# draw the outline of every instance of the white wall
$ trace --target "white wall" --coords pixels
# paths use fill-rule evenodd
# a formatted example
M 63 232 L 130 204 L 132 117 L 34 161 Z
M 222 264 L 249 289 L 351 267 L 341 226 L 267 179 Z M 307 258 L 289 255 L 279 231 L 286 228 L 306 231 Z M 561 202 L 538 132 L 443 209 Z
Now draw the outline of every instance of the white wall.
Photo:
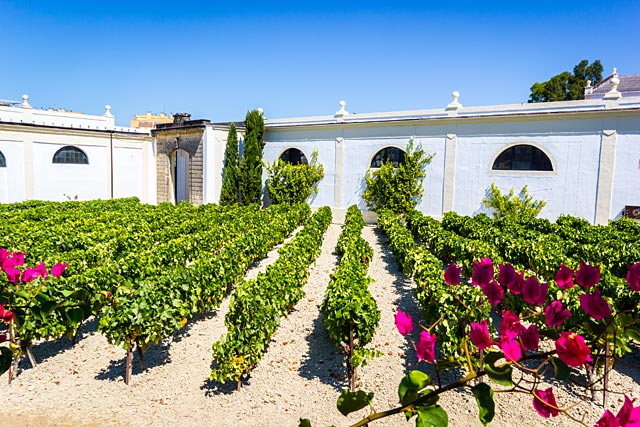
M 25 199 L 25 181 L 24 158 L 23 142 L 19 134 L 10 133 L 6 133 L 0 136 L 0 148 L 6 160 L 6 168 L 0 168 L 0 203 L 9 203 L 21 201 Z
M 144 201 L 143 181 L 144 177 L 142 168 L 143 162 L 143 151 L 142 147 L 135 148 L 121 147 L 114 147 L 113 152 L 113 163 L 114 167 L 113 186 L 113 198 L 137 197 Z
M 634 133 L 623 133 L 617 135 L 612 201 L 610 217 L 615 219 L 619 218 L 625 206 L 640 206 L 640 132 Z

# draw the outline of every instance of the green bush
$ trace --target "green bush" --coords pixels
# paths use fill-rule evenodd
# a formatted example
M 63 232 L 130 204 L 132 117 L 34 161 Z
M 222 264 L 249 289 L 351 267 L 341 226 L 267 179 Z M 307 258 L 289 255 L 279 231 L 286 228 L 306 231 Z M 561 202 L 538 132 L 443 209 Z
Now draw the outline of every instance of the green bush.
M 311 164 L 303 164 L 293 165 L 280 159 L 278 159 L 271 164 L 267 165 L 268 178 L 266 183 L 270 198 L 273 204 L 277 204 L 286 203 L 291 204 L 304 202 L 310 197 L 312 193 L 317 194 L 317 189 L 316 185 L 324 176 L 324 170 L 322 165 L 317 162 L 318 153 L 315 150 L 312 155 L 312 159 Z
M 410 139 L 405 156 L 405 161 L 396 166 L 390 162 L 385 162 L 376 170 L 369 169 L 365 177 L 366 187 L 362 196 L 368 207 L 374 211 L 382 209 L 389 209 L 396 213 L 404 213 L 414 208 L 424 193 L 423 180 L 426 175 L 425 168 L 431 161 L 433 154 L 426 154 L 421 146 L 414 148 L 414 141 Z
M 263 164 L 262 159 L 265 142 L 264 137 L 265 128 L 263 114 L 257 110 L 252 110 L 247 113 L 245 120 L 245 139 L 243 156 L 239 164 L 239 172 L 238 176 L 240 189 L 241 201 L 243 205 L 248 205 L 254 203 L 261 204 L 262 192 L 262 170 Z
M 483 203 L 489 208 L 494 209 L 494 218 L 511 217 L 521 219 L 529 219 L 537 217 L 543 207 L 547 205 L 545 200 L 534 200 L 532 195 L 528 194 L 526 184 L 516 196 L 514 189 L 510 189 L 509 194 L 503 194 L 495 184 L 491 183 L 489 194 L 483 199 Z
M 225 152 L 224 168 L 223 175 L 223 181 L 220 199 L 220 205 L 228 205 L 237 204 L 239 201 L 239 182 L 238 178 L 239 170 L 239 163 L 238 144 L 237 131 L 234 123 L 231 123 L 228 134 Z

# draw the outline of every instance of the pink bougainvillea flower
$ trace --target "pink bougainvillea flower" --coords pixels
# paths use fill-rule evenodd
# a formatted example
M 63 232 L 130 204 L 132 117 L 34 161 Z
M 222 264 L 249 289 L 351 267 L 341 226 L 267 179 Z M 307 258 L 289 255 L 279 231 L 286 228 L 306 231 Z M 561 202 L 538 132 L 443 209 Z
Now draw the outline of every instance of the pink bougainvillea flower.
M 445 283 L 449 285 L 460 285 L 460 274 L 463 266 L 458 266 L 452 263 L 448 267 L 445 271 L 444 276 Z
M 6 250 L 7 249 L 3 247 L 1 248 L 0 249 L 0 265 L 4 263 L 4 262 L 9 255 L 10 253 Z
M 33 269 L 38 273 L 39 276 L 44 278 L 48 277 L 48 273 L 44 262 L 41 262 L 38 266 Z
M 498 282 L 505 287 L 515 294 L 519 294 L 517 286 L 517 277 L 518 275 L 514 268 L 511 264 L 499 264 Z
M 593 294 L 583 294 L 579 296 L 580 301 L 580 305 L 583 310 L 595 320 L 600 320 L 610 315 L 611 315 L 612 311 L 609 305 L 603 297 L 602 297 L 599 289 L 596 289 Z
M 51 274 L 55 277 L 61 277 L 68 264 L 64 264 L 64 263 L 59 262 L 53 266 L 51 270 Z
M 562 326 L 562 325 L 566 319 L 572 317 L 572 313 L 568 309 L 564 308 L 561 301 L 557 300 L 550 303 L 545 309 L 545 322 L 547 326 L 555 328 Z
M 499 304 L 504 296 L 504 291 L 502 287 L 496 281 L 492 280 L 487 284 L 481 285 L 481 289 L 483 293 L 488 299 L 489 303 L 493 306 Z
M 16 266 L 20 266 L 24 264 L 24 260 L 25 254 L 24 252 L 14 252 L 12 256 L 13 261 L 14 259 L 15 265 Z
M 13 283 L 15 283 L 19 281 L 20 277 L 21 274 L 19 270 L 14 267 L 7 267 L 6 269 L 3 265 L 3 271 L 6 273 L 8 282 Z
M 22 281 L 26 283 L 29 283 L 36 279 L 39 275 L 36 269 L 33 269 L 27 266 L 23 272 L 21 278 L 22 276 Z
M 504 354 L 505 359 L 508 361 L 515 361 L 519 360 L 522 356 L 522 349 L 519 342 L 515 339 L 509 338 L 503 338 L 500 342 L 500 347 Z
M 500 333 L 501 337 L 517 338 L 524 328 L 520 322 L 519 317 L 515 314 L 506 310 L 502 312 L 503 317 L 500 326 Z
M 411 315 L 400 310 L 399 309 L 395 316 L 395 323 L 398 330 L 402 335 L 406 335 L 411 333 L 413 329 L 413 321 Z
M 5 322 L 11 322 L 14 318 L 15 317 L 13 312 L 9 311 L 10 310 L 5 311 L 4 304 L 0 304 L 0 320 L 4 321 Z
M 431 335 L 429 332 L 423 330 L 420 335 L 420 339 L 416 347 L 416 354 L 419 361 L 435 362 L 435 352 L 436 334 Z
M 8 340 L 7 335 L 8 334 L 0 334 L 0 343 L 6 342 Z
M 556 273 L 554 278 L 557 285 L 562 289 L 569 289 L 574 286 L 573 277 L 574 271 L 566 266 L 564 263 L 562 263 L 559 270 Z
M 6 272 L 8 268 L 15 268 L 17 265 L 15 259 L 12 258 L 12 257 L 8 257 L 3 261 L 2 265 L 2 269 Z
M 590 354 L 590 349 L 585 343 L 584 337 L 573 332 L 565 332 L 567 331 L 561 333 L 561 335 L 559 339 L 555 341 L 556 352 L 559 358 L 565 363 L 570 366 L 575 367 L 581 366 L 587 362 L 592 360 Z
M 482 320 L 482 322 L 480 323 L 471 322 L 470 339 L 471 341 L 478 349 L 483 350 L 490 347 L 494 344 L 489 334 L 488 325 L 486 320 Z
M 485 258 L 478 262 L 473 262 L 472 284 L 477 286 L 481 286 L 487 284 L 492 281 L 494 274 L 494 269 L 492 260 L 489 258 Z
M 621 427 L 640 426 L 640 406 L 636 407 L 632 406 L 634 401 L 625 396 L 625 401 L 617 416 L 614 416 L 612 412 L 608 410 L 606 410 L 600 420 L 596 423 L 595 427 Z
M 627 276 L 626 274 L 626 279 L 631 289 L 635 291 L 640 291 L 640 262 L 629 266 Z
M 594 427 L 620 427 L 620 425 L 614 414 L 609 410 L 606 410 L 603 415 L 600 419 L 595 425 Z
M 538 329 L 536 324 L 532 324 L 527 328 L 522 331 L 520 335 L 520 339 L 522 344 L 522 347 L 525 352 L 529 350 L 537 350 L 539 345 L 540 337 Z
M 600 265 L 594 267 L 581 261 L 579 269 L 575 272 L 575 279 L 578 284 L 583 288 L 587 289 L 592 287 L 600 281 Z
M 539 415 L 545 418 L 549 418 L 550 416 L 555 417 L 559 414 L 558 406 L 554 395 L 551 387 L 546 390 L 542 390 L 538 389 L 534 390 L 533 406 Z
M 547 297 L 548 291 L 548 283 L 539 283 L 538 279 L 534 276 L 529 276 L 525 281 L 523 285 L 522 292 L 522 296 L 525 302 L 529 303 L 533 305 L 538 306 L 543 305 Z

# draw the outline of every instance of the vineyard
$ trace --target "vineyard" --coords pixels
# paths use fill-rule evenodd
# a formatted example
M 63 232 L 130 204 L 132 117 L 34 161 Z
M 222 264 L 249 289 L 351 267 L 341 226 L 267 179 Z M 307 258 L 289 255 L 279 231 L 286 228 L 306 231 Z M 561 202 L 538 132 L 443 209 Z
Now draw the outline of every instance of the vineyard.
M 539 329 L 541 337 L 556 340 L 555 331 L 544 327 L 543 300 L 560 299 L 573 314 L 563 325 L 599 345 L 593 353 L 638 362 L 638 293 L 627 286 L 628 266 L 640 261 L 640 235 L 637 224 L 624 220 L 597 227 L 575 217 L 560 217 L 558 221 L 494 219 L 481 215 L 473 218 L 447 213 L 441 222 L 413 211 L 404 219 L 388 211 L 380 211 L 378 229 L 366 225 L 355 205 L 348 210 L 343 224 L 336 224 L 328 207 L 312 213 L 308 205 L 275 205 L 268 208 L 171 205 L 147 206 L 133 199 L 86 202 L 30 202 L 0 206 L 2 259 L 5 278 L 0 295 L 5 317 L 9 309 L 14 317 L 5 324 L 2 366 L 11 382 L 5 410 L 28 414 L 51 410 L 63 425 L 78 425 L 78 418 L 51 400 L 33 405 L 20 404 L 35 386 L 41 396 L 60 396 L 61 403 L 90 412 L 87 425 L 158 425 L 168 422 L 195 426 L 212 416 L 219 425 L 297 425 L 298 418 L 310 418 L 315 426 L 355 423 L 363 413 L 341 417 L 335 401 L 343 387 L 377 392 L 373 404 L 379 410 L 397 405 L 397 385 L 407 369 L 417 364 L 411 348 L 396 331 L 393 316 L 399 307 L 429 325 L 438 342 L 443 381 L 451 376 L 446 370 L 462 361 L 469 324 L 489 318 L 499 308 L 520 314 Z M 597 290 L 617 315 L 605 330 L 580 308 L 581 288 L 564 289 L 557 275 L 560 265 L 579 273 L 598 266 Z M 450 425 L 479 424 L 473 395 L 464 393 L 440 400 L 449 412 Z M 473 286 L 479 264 L 488 259 L 500 270 L 500 290 L 487 286 Z M 640 393 L 636 370 L 625 376 L 613 370 L 606 380 L 627 396 Z M 513 423 L 538 424 L 537 413 L 513 414 L 509 405 L 531 406 L 531 401 L 515 399 L 499 405 Z M 592 424 L 602 413 L 602 408 L 589 401 L 582 406 Z M 505 280 L 503 264 L 523 273 L 522 282 Z M 403 414 L 370 425 L 396 425 L 405 418 Z M 570 420 L 556 418 L 548 425 L 573 425 Z M 539 293 L 523 295 L 523 284 Z M 122 410 L 129 402 L 137 408 L 131 413 Z M 457 270 L 459 285 L 448 283 Z M 103 411 L 86 409 L 104 402 Z M 609 397 L 610 404 L 620 407 L 616 397 Z

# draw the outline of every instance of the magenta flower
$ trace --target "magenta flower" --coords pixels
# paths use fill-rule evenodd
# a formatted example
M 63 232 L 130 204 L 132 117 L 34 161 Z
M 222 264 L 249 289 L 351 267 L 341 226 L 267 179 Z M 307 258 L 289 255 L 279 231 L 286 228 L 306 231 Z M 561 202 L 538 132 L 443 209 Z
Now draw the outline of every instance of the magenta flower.
M 423 330 L 420 335 L 420 339 L 416 347 L 416 354 L 419 361 L 435 362 L 435 352 L 436 334 L 431 335 L 429 332 Z
M 508 338 L 502 338 L 499 344 L 501 349 L 502 350 L 507 361 L 515 361 L 519 360 L 522 356 L 522 349 L 519 343 L 516 339 Z
M 14 259 L 15 265 L 16 266 L 20 266 L 24 264 L 24 260 L 25 254 L 24 252 L 14 252 L 12 256 L 13 261 Z
M 10 252 L 7 251 L 6 248 L 0 248 L 0 265 L 3 264 L 7 257 L 9 256 Z
M 572 313 L 568 309 L 564 308 L 561 301 L 557 300 L 550 303 L 545 309 L 545 321 L 547 326 L 555 328 L 562 326 L 562 325 L 566 319 L 572 317 Z
M 55 277 L 61 277 L 68 264 L 64 264 L 59 262 L 57 264 L 53 266 L 51 270 L 51 274 Z
M 575 275 L 575 279 L 578 284 L 583 288 L 587 289 L 592 287 L 600 281 L 600 266 L 596 266 L 594 267 L 585 263 L 581 260 L 580 266 Z
M 609 305 L 603 297 L 602 297 L 599 289 L 596 289 L 593 294 L 587 294 L 587 293 L 580 295 L 580 305 L 583 310 L 595 320 L 600 320 L 610 315 L 611 315 L 612 311 Z
M 592 360 L 590 354 L 590 349 L 585 343 L 584 337 L 581 336 L 573 332 L 565 332 L 567 331 L 561 333 L 560 338 L 555 342 L 556 352 L 559 358 L 566 364 L 573 367 L 577 367 L 581 366 L 587 362 Z
M 411 333 L 413 329 L 413 321 L 411 315 L 400 310 L 399 309 L 395 316 L 395 323 L 398 330 L 402 335 L 407 335 Z M 54 274 L 52 270 L 52 274 Z
M 562 289 L 569 289 L 574 286 L 573 277 L 574 271 L 566 266 L 564 263 L 562 263 L 554 278 L 557 285 Z
M 540 284 L 538 280 L 535 276 L 529 276 L 525 281 L 523 285 L 522 294 L 524 301 L 533 305 L 538 306 L 543 305 L 546 299 L 548 291 L 548 283 L 544 283 Z
M 8 282 L 13 283 L 15 283 L 19 281 L 21 275 L 19 270 L 14 267 L 7 267 L 5 268 L 3 264 L 3 271 L 6 273 Z
M 27 266 L 23 273 L 22 274 L 22 281 L 26 283 L 29 283 L 36 279 L 39 275 L 35 268 L 33 269 Z
M 488 299 L 489 303 L 493 306 L 499 304 L 504 296 L 504 291 L 502 287 L 496 281 L 492 280 L 487 284 L 481 285 L 480 286 L 483 293 Z
M 9 311 L 10 310 L 5 311 L 4 304 L 0 304 L 0 320 L 1 320 L 8 323 L 12 321 L 15 317 L 13 312 Z
M 519 317 L 515 314 L 506 310 L 502 312 L 503 317 L 500 326 L 500 333 L 501 337 L 506 337 L 514 339 L 517 338 L 524 328 L 521 324 Z
M 492 261 L 490 258 L 485 258 L 478 262 L 473 262 L 472 284 L 477 286 L 481 286 L 489 283 L 493 279 L 494 273 L 494 269 Z
M 482 320 L 482 322 L 478 323 L 472 322 L 471 327 L 470 334 L 469 332 L 471 342 L 480 350 L 483 350 L 492 346 L 494 342 L 491 339 L 489 334 L 488 325 L 486 320 Z
M 39 276 L 44 278 L 48 277 L 48 273 L 44 262 L 42 262 L 34 269 L 38 274 Z
M 514 268 L 511 264 L 499 264 L 498 282 L 511 291 L 515 295 L 520 295 L 521 289 L 518 285 L 518 274 Z
M 463 266 L 458 266 L 452 263 L 447 268 L 444 273 L 444 278 L 445 282 L 449 285 L 460 285 L 460 274 Z
M 551 387 L 546 390 L 542 390 L 538 389 L 534 390 L 533 408 L 537 411 L 539 415 L 545 418 L 549 418 L 550 416 L 555 417 L 559 414 L 558 406 L 557 404 Z
M 14 268 L 17 266 L 16 261 L 16 260 L 11 257 L 6 257 L 2 264 L 2 268 L 6 273 L 6 270 L 10 268 Z
M 596 423 L 595 427 L 621 427 L 640 426 L 640 406 L 636 407 L 632 406 L 634 401 L 625 396 L 625 401 L 617 416 L 614 416 L 612 412 L 607 409 L 600 420 Z
M 537 350 L 539 345 L 540 337 L 537 326 L 536 324 L 532 324 L 521 332 L 520 337 L 523 349 L 525 352 L 529 350 Z
M 627 276 L 626 274 L 626 279 L 631 289 L 635 291 L 640 291 L 640 262 L 629 266 Z

